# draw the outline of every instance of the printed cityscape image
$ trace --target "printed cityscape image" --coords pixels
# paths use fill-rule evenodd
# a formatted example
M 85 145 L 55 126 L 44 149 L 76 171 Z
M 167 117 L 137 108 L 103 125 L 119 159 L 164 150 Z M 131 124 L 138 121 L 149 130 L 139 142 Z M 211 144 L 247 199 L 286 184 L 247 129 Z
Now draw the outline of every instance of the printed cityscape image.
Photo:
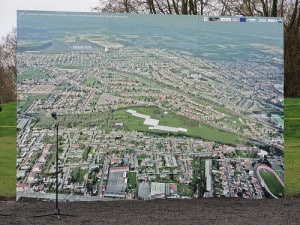
M 84 13 L 67 12 L 18 11 L 17 84 L 18 103 L 17 110 L 18 131 L 17 144 L 17 198 L 55 199 L 56 185 L 56 125 L 58 125 L 58 181 L 59 201 L 95 201 L 119 199 L 142 200 L 173 198 L 236 197 L 256 199 L 284 197 L 283 100 L 283 25 L 281 19 L 267 18 L 214 17 L 188 16 Z M 53 113 L 57 114 L 57 121 L 52 117 Z

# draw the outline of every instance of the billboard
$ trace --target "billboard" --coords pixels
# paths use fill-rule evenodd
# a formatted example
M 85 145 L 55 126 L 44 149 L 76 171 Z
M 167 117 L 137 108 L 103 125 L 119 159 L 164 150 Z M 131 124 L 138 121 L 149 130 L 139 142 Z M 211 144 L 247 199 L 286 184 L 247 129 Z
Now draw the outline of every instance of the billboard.
M 273 18 L 180 16 L 170 15 L 109 14 L 70 12 L 18 11 L 17 22 L 18 43 L 17 52 L 18 135 L 17 142 L 17 198 L 35 198 L 55 199 L 56 175 L 60 200 L 77 201 L 95 201 L 111 199 L 138 199 L 220 197 L 235 197 L 259 199 L 272 197 L 283 198 L 283 167 L 283 25 L 281 19 Z M 56 165 L 56 152 L 59 160 Z

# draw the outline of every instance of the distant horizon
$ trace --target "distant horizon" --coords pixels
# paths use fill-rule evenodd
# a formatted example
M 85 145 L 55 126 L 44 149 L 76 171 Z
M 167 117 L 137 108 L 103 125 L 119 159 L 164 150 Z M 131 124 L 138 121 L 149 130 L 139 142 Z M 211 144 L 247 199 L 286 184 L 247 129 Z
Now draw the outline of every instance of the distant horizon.
M 13 30 L 16 26 L 16 22 L 17 10 L 30 10 L 53 11 L 71 11 L 90 12 L 91 8 L 95 7 L 99 4 L 99 0 L 91 0 L 77 1 L 75 2 L 71 0 L 42 0 L 44 1 L 36 0 L 24 0 L 26 1 L 18 0 L 0 0 L 0 39 L 5 36 Z

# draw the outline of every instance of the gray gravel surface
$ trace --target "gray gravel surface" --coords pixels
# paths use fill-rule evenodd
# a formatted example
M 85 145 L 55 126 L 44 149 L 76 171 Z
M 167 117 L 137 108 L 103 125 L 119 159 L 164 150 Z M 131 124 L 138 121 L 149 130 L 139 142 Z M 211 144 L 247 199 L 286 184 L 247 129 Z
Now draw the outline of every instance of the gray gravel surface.
M 72 216 L 61 215 L 59 219 L 55 216 L 34 217 L 55 212 L 55 203 L 38 201 L 29 202 L 17 201 L 0 201 L 0 224 L 46 224 L 115 224 L 137 224 L 141 225 L 154 224 L 172 225 L 197 224 L 210 224 L 235 225 L 233 224 L 250 225 L 256 224 L 263 225 L 272 225 L 281 224 L 285 225 L 300 224 L 300 198 L 273 200 L 250 200 L 235 198 L 213 198 L 203 199 L 179 200 L 164 200 L 142 201 L 124 201 L 120 200 L 100 202 L 59 202 L 60 214 L 68 214 Z

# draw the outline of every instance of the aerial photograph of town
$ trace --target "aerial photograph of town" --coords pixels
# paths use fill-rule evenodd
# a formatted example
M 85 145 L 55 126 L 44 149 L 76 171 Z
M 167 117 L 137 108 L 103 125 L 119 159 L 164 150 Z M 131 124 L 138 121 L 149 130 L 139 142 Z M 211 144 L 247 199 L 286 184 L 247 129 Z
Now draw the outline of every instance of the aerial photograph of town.
M 283 79 L 283 25 L 281 19 L 267 18 L 183 16 L 167 15 L 111 14 L 70 12 L 18 11 L 17 20 L 17 99 L 17 199 L 27 198 L 54 199 L 57 187 L 60 201 L 103 201 L 119 199 L 134 200 L 145 200 L 175 198 L 180 199 L 210 197 L 236 197 L 254 199 L 284 198 Z M 56 150 L 58 154 L 58 164 L 56 164 Z M 58 175 L 58 185 L 56 188 L 56 175 Z

